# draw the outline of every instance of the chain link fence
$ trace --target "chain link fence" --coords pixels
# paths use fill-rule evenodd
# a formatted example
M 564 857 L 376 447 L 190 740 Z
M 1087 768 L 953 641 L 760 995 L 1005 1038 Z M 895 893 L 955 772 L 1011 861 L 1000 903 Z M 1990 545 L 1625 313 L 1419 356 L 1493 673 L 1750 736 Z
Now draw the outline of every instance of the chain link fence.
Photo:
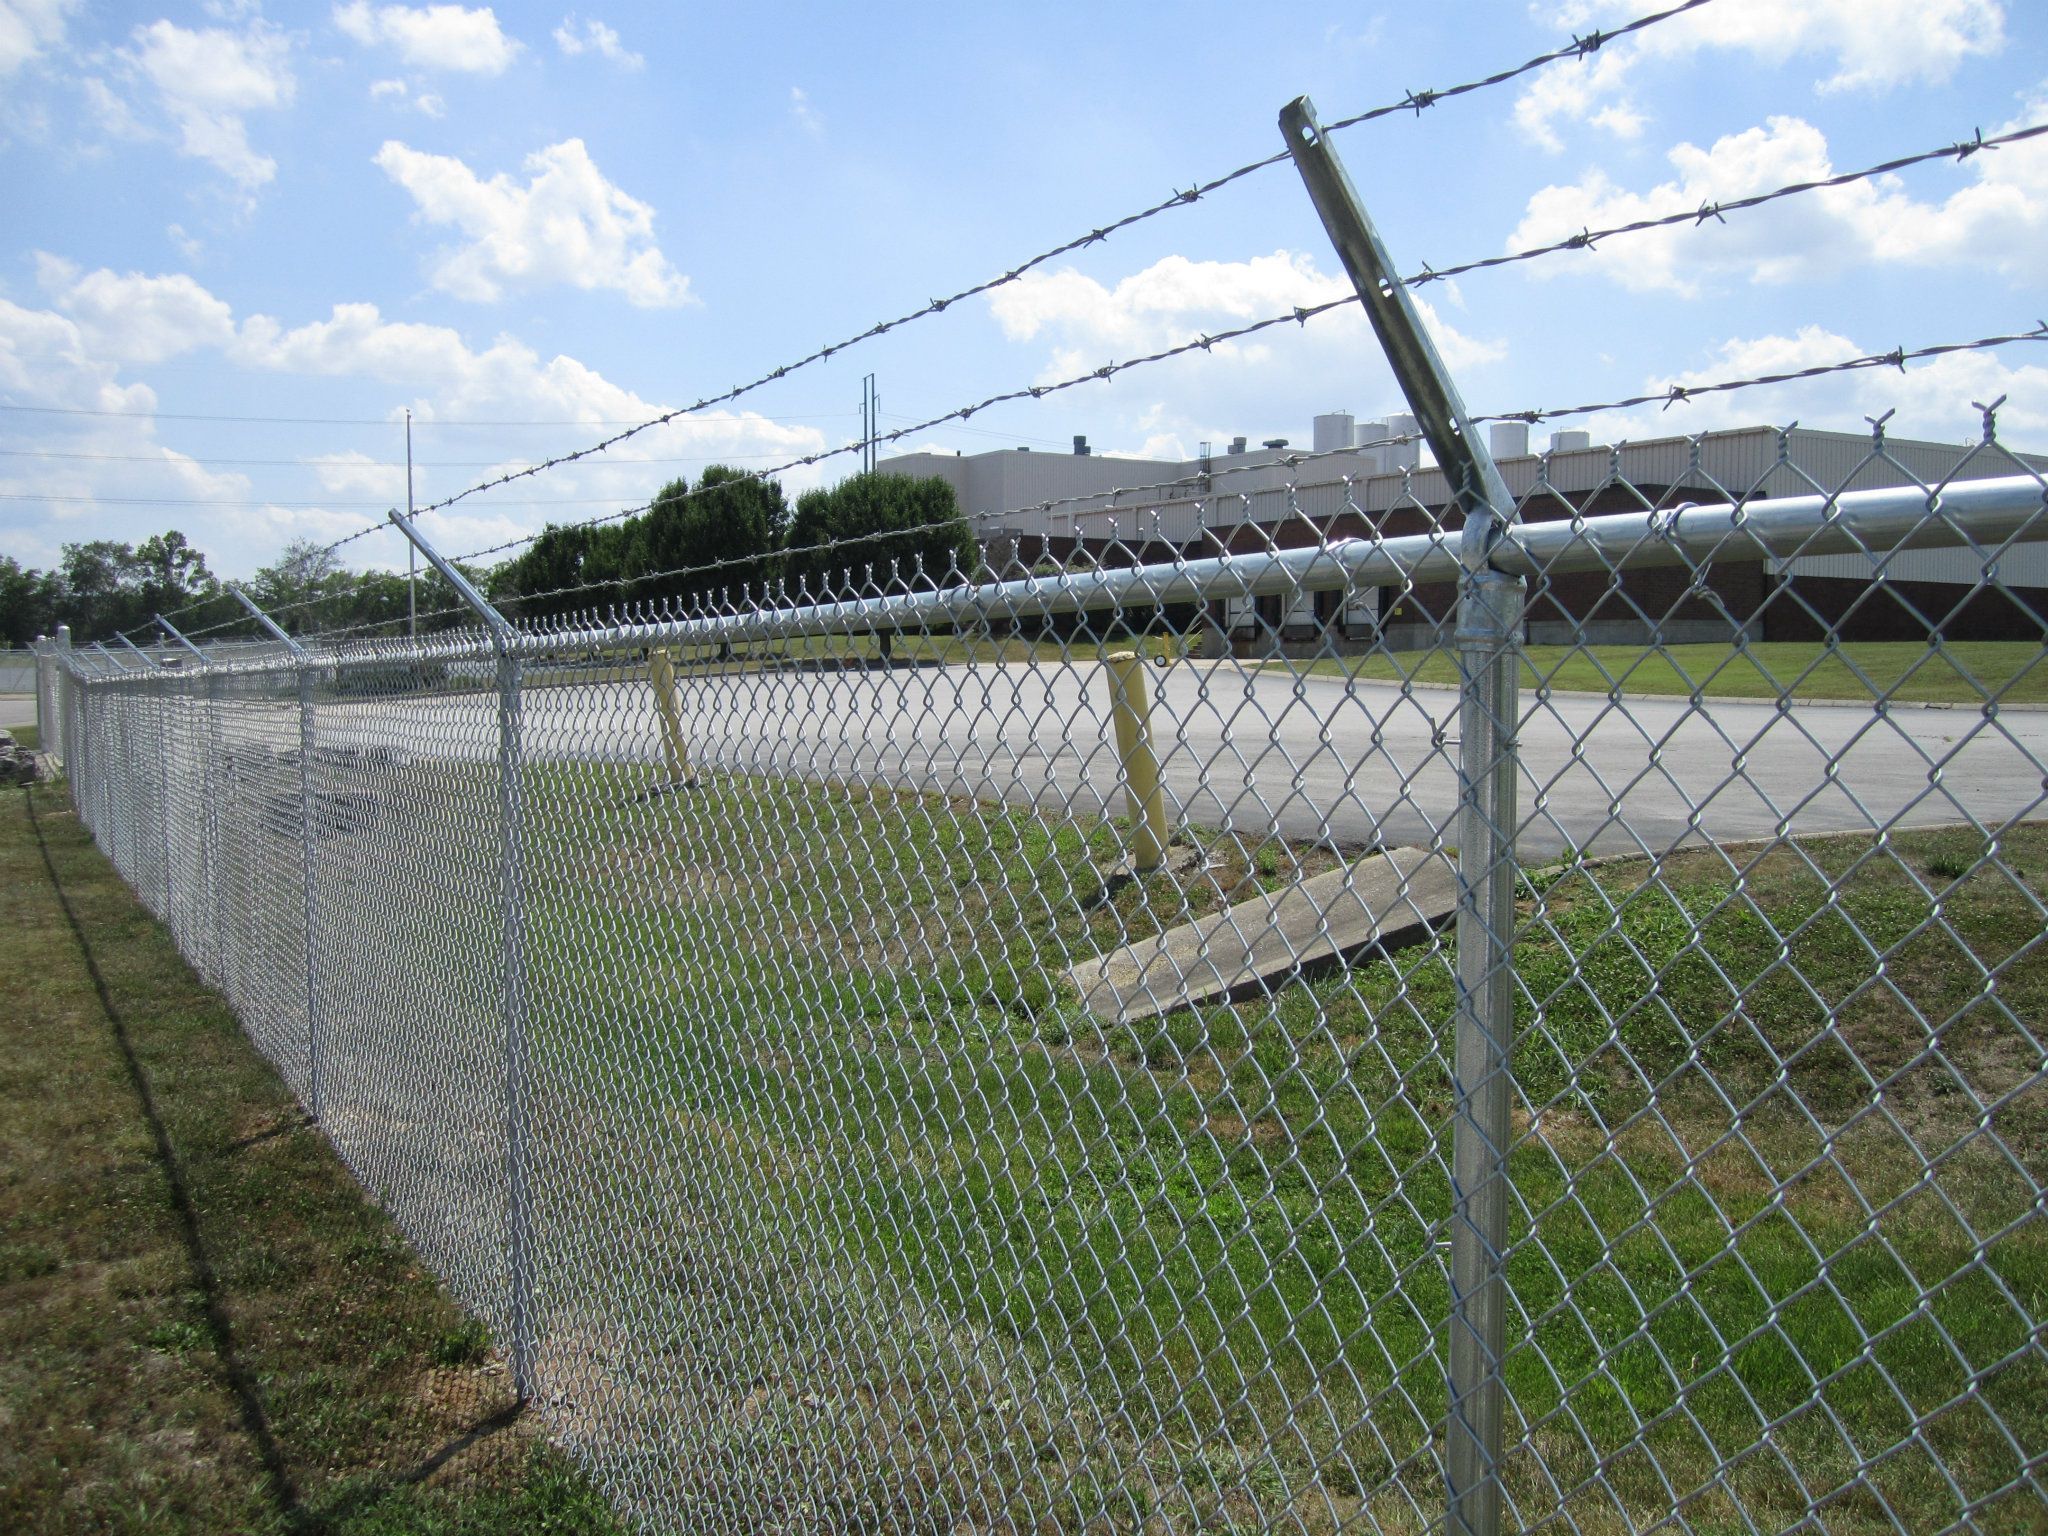
M 45 731 L 94 835 L 438 1273 L 491 1330 L 529 1401 L 624 1510 L 657 1531 L 1405 1531 L 1466 1529 L 1901 1532 L 2038 1529 L 2048 1442 L 2048 903 L 2042 474 L 1987 434 L 1934 484 L 1879 436 L 1823 483 L 1785 445 L 1738 481 L 1695 439 L 1656 484 L 1625 472 L 1565 485 L 1542 458 L 1515 469 L 1519 517 L 1475 574 L 1426 475 L 1285 477 L 1267 498 L 1193 492 L 1201 539 L 1162 547 L 1128 509 L 973 570 L 850 571 L 807 599 L 741 585 L 688 614 L 489 627 L 413 642 L 222 646 L 174 671 L 46 647 L 38 687 Z

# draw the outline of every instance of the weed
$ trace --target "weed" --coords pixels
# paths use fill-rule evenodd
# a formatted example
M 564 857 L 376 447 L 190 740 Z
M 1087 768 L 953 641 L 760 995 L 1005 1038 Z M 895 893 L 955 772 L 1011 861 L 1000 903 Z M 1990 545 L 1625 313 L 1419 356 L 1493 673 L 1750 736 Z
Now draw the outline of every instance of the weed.
M 489 1331 L 482 1323 L 472 1318 L 464 1318 L 454 1326 L 442 1330 L 435 1337 L 430 1348 L 430 1357 L 436 1365 L 453 1369 L 473 1365 L 485 1358 L 490 1346 Z

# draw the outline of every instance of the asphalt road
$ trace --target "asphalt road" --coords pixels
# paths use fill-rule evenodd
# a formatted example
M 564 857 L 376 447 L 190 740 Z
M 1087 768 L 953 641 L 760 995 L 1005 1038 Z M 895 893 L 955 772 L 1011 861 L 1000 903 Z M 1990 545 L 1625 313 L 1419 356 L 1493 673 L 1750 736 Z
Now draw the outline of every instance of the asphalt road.
M 17 726 L 35 725 L 37 705 L 33 694 L 0 695 L 0 729 L 11 729 Z
M 1810 833 L 2048 815 L 2048 711 L 2014 710 L 1988 720 L 1981 710 L 1731 701 L 1523 696 L 1520 839 L 1525 857 L 1554 853 L 1569 843 L 1600 852 Z M 685 733 L 698 766 L 875 783 L 1062 807 L 1085 819 L 1122 806 L 1103 675 L 1093 663 L 1055 669 L 1025 665 L 684 676 L 681 687 Z M 1196 663 L 1154 672 L 1153 724 L 1170 802 L 1179 817 L 1256 836 L 1275 826 L 1294 838 L 1326 837 L 1346 846 L 1430 841 L 1433 828 L 1455 842 L 1455 693 L 1289 675 L 1282 669 Z M 525 752 L 531 761 L 660 761 L 658 717 L 646 683 L 532 687 L 525 694 Z M 489 758 L 498 749 L 495 696 L 479 694 L 408 701 L 354 701 L 321 709 L 321 739 L 336 744 L 397 746 L 420 755 Z

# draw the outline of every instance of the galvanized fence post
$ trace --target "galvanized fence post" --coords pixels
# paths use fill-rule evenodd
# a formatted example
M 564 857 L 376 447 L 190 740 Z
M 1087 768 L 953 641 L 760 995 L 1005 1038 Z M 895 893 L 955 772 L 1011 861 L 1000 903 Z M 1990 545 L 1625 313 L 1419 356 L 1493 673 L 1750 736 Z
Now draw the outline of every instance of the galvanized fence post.
M 1451 1285 L 1447 1346 L 1448 1402 L 1444 1457 L 1446 1528 L 1451 1536 L 1498 1536 L 1504 1515 L 1500 1475 L 1504 1414 L 1505 1253 L 1514 987 L 1513 959 L 1519 642 L 1523 610 L 1524 578 L 1492 569 L 1495 547 L 1514 517 L 1514 501 L 1470 419 L 1384 244 L 1304 96 L 1282 109 L 1281 129 L 1297 168 L 1462 513 L 1457 646 L 1460 666 L 1457 958 L 1450 1223 Z
M 1445 1454 L 1451 1536 L 1499 1531 L 1502 1521 L 1499 1463 L 1503 1441 L 1504 1388 L 1501 1376 L 1507 1303 L 1504 1269 L 1508 1204 L 1511 1066 L 1516 984 L 1513 966 L 1515 908 L 1520 638 L 1524 600 L 1523 578 L 1480 568 L 1461 580 L 1455 640 L 1460 674 L 1460 779 L 1451 1254 L 1450 1401 Z
M 317 825 L 313 776 L 315 715 L 314 710 L 315 663 L 309 653 L 265 613 L 239 586 L 229 584 L 227 589 L 247 612 L 289 651 L 294 660 L 299 702 L 299 761 L 304 927 L 304 974 L 307 1026 L 307 1107 L 315 1122 L 323 1119 L 322 1082 L 323 1030 L 318 979 L 317 870 L 316 863 Z
M 534 1396 L 534 1323 L 530 1201 L 527 1182 L 526 983 L 524 966 L 525 892 L 522 833 L 523 748 L 522 663 L 513 646 L 517 631 L 472 583 L 434 548 L 409 520 L 393 511 L 389 519 L 478 616 L 489 631 L 497 657 L 502 875 L 502 1004 L 505 1063 L 507 1228 L 512 1373 L 515 1389 L 522 1403 Z
M 77 782 L 75 730 L 73 724 L 75 713 L 71 668 L 72 633 L 69 625 L 59 625 L 55 637 L 57 674 L 53 689 L 53 708 L 57 718 L 59 741 L 58 752 L 67 774 L 75 786 Z M 73 788 L 73 801 L 77 801 L 77 789 Z M 49 749 L 46 741 L 43 749 Z

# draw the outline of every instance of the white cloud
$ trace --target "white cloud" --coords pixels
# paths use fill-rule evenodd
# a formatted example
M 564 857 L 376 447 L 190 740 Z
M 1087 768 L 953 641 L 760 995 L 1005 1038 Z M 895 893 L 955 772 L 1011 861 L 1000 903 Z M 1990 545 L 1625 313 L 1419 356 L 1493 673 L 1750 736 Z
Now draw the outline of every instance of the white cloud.
M 610 26 L 594 18 L 582 21 L 579 28 L 578 18 L 572 13 L 552 32 L 555 42 L 562 53 L 573 57 L 589 52 L 596 53 L 622 69 L 637 71 L 645 67 L 643 56 L 624 47 L 617 32 Z
M 68 13 L 76 9 L 77 0 L 0 0 L 0 79 L 9 76 L 62 41 Z
M 822 136 L 824 125 L 822 116 L 811 103 L 808 95 L 802 88 L 792 86 L 790 94 L 792 115 L 801 128 L 813 136 Z
M 494 302 L 506 288 L 565 283 L 587 290 L 615 290 L 637 307 L 675 306 L 690 301 L 688 278 L 674 270 L 653 239 L 654 210 L 611 184 L 596 167 L 581 139 L 571 139 L 533 153 L 523 163 L 529 179 L 522 185 L 503 172 L 485 181 L 458 158 L 426 154 L 393 140 L 383 145 L 374 162 L 413 197 L 423 222 L 454 226 L 468 242 L 440 252 L 431 272 L 435 286 L 461 299 Z
M 491 7 L 472 9 L 452 4 L 417 7 L 398 5 L 373 6 L 364 0 L 335 5 L 331 16 L 338 29 L 363 46 L 391 46 L 405 62 L 416 67 L 495 76 L 502 73 L 518 55 L 522 45 L 505 36 Z
M 153 136 L 139 121 L 125 99 L 115 92 L 106 80 L 98 77 L 86 77 L 81 80 L 81 87 L 90 111 L 104 133 L 111 137 L 134 141 L 146 140 Z
M 338 497 L 387 501 L 395 507 L 403 502 L 405 490 L 405 472 L 402 465 L 377 460 L 357 449 L 340 452 L 316 455 L 305 461 L 314 471 L 324 490 Z
M 175 222 L 167 226 L 166 236 L 188 261 L 196 261 L 204 251 L 203 243 L 184 229 L 182 225 Z
M 176 132 L 178 152 L 210 163 L 236 183 L 246 196 L 274 178 L 275 161 L 250 146 L 244 116 L 251 111 L 281 109 L 293 101 L 297 84 L 290 67 L 291 42 L 286 34 L 258 18 L 241 31 L 212 28 L 190 31 L 164 19 L 136 29 L 119 57 L 124 74 L 133 82 L 147 82 Z M 87 81 L 88 96 L 107 131 L 130 137 L 147 131 L 102 81 Z
M 186 275 L 148 276 L 132 272 L 123 276 L 103 268 L 82 276 L 72 263 L 38 251 L 38 282 L 59 310 L 76 325 L 86 351 L 119 365 L 150 365 L 203 348 L 225 345 L 234 335 L 231 309 Z
M 1981 433 L 1981 414 L 1973 403 L 2010 397 L 1999 413 L 2000 435 L 2009 443 L 2029 443 L 2048 430 L 2048 367 L 2010 359 L 2027 357 L 2039 348 L 2012 348 L 2005 351 L 1954 353 L 1899 369 L 1869 368 L 1811 379 L 1698 396 L 1665 409 L 1657 406 L 1558 422 L 1558 427 L 1588 427 L 1597 441 L 1634 440 L 1771 423 L 1856 432 L 1868 430 L 1868 420 L 1896 410 L 1886 429 L 1898 437 L 1958 442 L 1975 440 Z M 1643 394 L 1796 371 L 1883 352 L 1893 343 L 1865 344 L 1818 326 L 1808 326 L 1791 335 L 1774 334 L 1725 340 L 1701 366 L 1673 374 L 1644 379 Z
M 1517 101 L 1514 119 L 1527 137 L 1553 151 L 1561 147 L 1557 124 L 1581 120 L 1630 137 L 1641 130 L 1645 114 L 1632 95 L 1637 70 L 1645 61 L 1684 58 L 1709 49 L 1741 52 L 1760 65 L 1777 65 L 1795 57 L 1818 55 L 1828 71 L 1816 82 L 1819 90 L 1881 90 L 1907 82 L 1947 80 L 1967 58 L 1996 52 L 2005 42 L 2002 0 L 1719 0 L 1715 3 L 1605 45 L 1579 63 L 1555 66 L 1536 75 Z M 1576 33 L 1630 19 L 1642 9 L 1636 0 L 1568 0 L 1551 11 L 1557 27 Z
M 428 117 L 438 119 L 445 115 L 445 102 L 437 93 L 421 91 L 415 94 L 407 81 L 399 77 L 374 80 L 368 90 L 373 101 L 388 101 L 400 105 L 408 105 Z
M 1049 331 L 1057 346 L 1043 376 L 1071 376 L 1110 359 L 1156 351 L 1275 314 L 1352 295 L 1348 279 L 1322 274 L 1308 254 L 1283 251 L 1241 262 L 1195 261 L 1172 255 L 1110 287 L 1071 269 L 1033 273 L 990 294 L 990 310 L 1008 339 L 1028 342 Z M 1500 358 L 1502 346 L 1469 338 L 1443 322 L 1427 302 L 1417 305 L 1451 368 L 1456 369 Z M 1263 336 L 1218 344 L 1209 354 L 1260 362 L 1272 355 L 1272 343 Z M 1367 329 L 1362 313 L 1353 309 L 1334 313 L 1314 327 L 1318 338 Z
M 1299 325 L 1291 323 L 1117 376 L 1107 385 L 1081 387 L 1065 400 L 1090 412 L 1090 435 L 1098 452 L 1183 457 L 1201 441 L 1224 442 L 1241 433 L 1256 442 L 1275 434 L 1298 441 L 1311 415 L 1348 404 L 1363 418 L 1406 409 L 1361 309 L 1353 302 Z M 988 295 L 989 311 L 1005 339 L 1047 349 L 1039 383 L 1079 377 L 1110 361 L 1125 361 L 1276 315 L 1353 296 L 1348 280 L 1323 273 L 1308 254 L 1282 250 L 1241 262 L 1197 261 L 1174 255 L 1109 285 L 1071 269 L 1035 272 Z M 1506 356 L 1502 343 L 1459 332 L 1418 296 L 1418 310 L 1450 367 L 1466 377 L 1468 389 L 1491 377 L 1489 366 Z M 1349 402 L 1327 395 L 1331 379 L 1343 380 Z
M 570 356 L 545 357 L 507 335 L 475 348 L 449 327 L 386 320 L 373 304 L 337 304 L 326 318 L 295 326 L 258 313 L 236 321 L 228 306 L 186 275 L 85 272 L 56 256 L 38 260 L 51 308 L 33 309 L 0 300 L 0 387 L 16 402 L 122 414 L 51 417 L 43 442 L 62 451 L 111 455 L 100 459 L 0 460 L 0 491 L 44 496 L 182 498 L 239 505 L 117 508 L 85 501 L 26 503 L 21 524 L 0 504 L 0 548 L 31 554 L 49 517 L 90 518 L 98 535 L 135 539 L 174 521 L 229 572 L 251 569 L 291 537 L 339 538 L 373 520 L 370 512 L 346 502 L 396 503 L 404 496 L 403 470 L 386 467 L 396 457 L 353 450 L 307 455 L 311 483 L 278 490 L 263 500 L 247 476 L 215 471 L 157 441 L 156 392 L 123 370 L 202 349 L 229 367 L 257 374 L 368 381 L 408 399 L 417 420 L 584 422 L 549 440 L 580 445 L 609 433 L 614 422 L 651 419 L 668 407 L 622 387 Z M 426 524 L 445 549 L 460 552 L 641 500 L 678 472 L 663 460 L 722 461 L 765 466 L 818 452 L 827 445 L 820 430 L 729 409 L 686 417 L 647 432 L 608 454 L 452 507 Z M 417 482 L 420 500 L 432 501 L 486 475 L 487 470 L 421 468 Z M 405 562 L 395 537 L 379 534 L 351 547 L 357 562 Z M 521 431 L 504 447 L 506 468 L 517 467 L 534 434 Z M 793 491 L 823 478 L 815 469 L 787 477 Z
M 2037 139 L 1974 154 L 1962 168 L 1923 174 L 1964 178 L 1970 183 L 1939 200 L 1916 200 L 1896 176 L 1819 190 L 1725 218 L 1620 236 L 1580 253 L 1539 262 L 1529 269 L 1536 276 L 1595 271 L 1633 290 L 1697 295 L 1717 277 L 1764 284 L 1834 274 L 1853 263 L 1982 264 L 2024 279 L 2048 281 L 2048 144 Z M 1686 142 L 1667 153 L 1676 177 L 1641 192 L 1628 191 L 1595 169 L 1569 185 L 1548 186 L 1534 195 L 1506 244 L 1509 250 L 1552 243 L 1577 233 L 1682 211 L 1835 174 L 1824 134 L 1798 117 L 1772 117 L 1766 125 L 1724 137 L 1705 150 Z M 2023 120 L 2038 120 L 2048 109 L 2048 90 L 2027 106 Z
M 98 459 L 0 460 L 0 493 L 52 499 L 10 504 L 25 510 L 28 528 L 0 527 L 0 536 L 14 553 L 46 563 L 61 539 L 82 536 L 67 529 L 51 537 L 51 527 L 91 517 L 93 535 L 105 535 L 106 512 L 86 498 L 119 494 L 164 497 L 227 498 L 248 495 L 248 482 L 240 475 L 217 473 L 154 440 L 155 393 L 144 383 L 121 381 L 119 364 L 96 354 L 84 328 L 66 315 L 0 301 L 0 387 L 17 403 L 115 415 L 48 418 L 37 441 L 70 453 L 104 455 Z

